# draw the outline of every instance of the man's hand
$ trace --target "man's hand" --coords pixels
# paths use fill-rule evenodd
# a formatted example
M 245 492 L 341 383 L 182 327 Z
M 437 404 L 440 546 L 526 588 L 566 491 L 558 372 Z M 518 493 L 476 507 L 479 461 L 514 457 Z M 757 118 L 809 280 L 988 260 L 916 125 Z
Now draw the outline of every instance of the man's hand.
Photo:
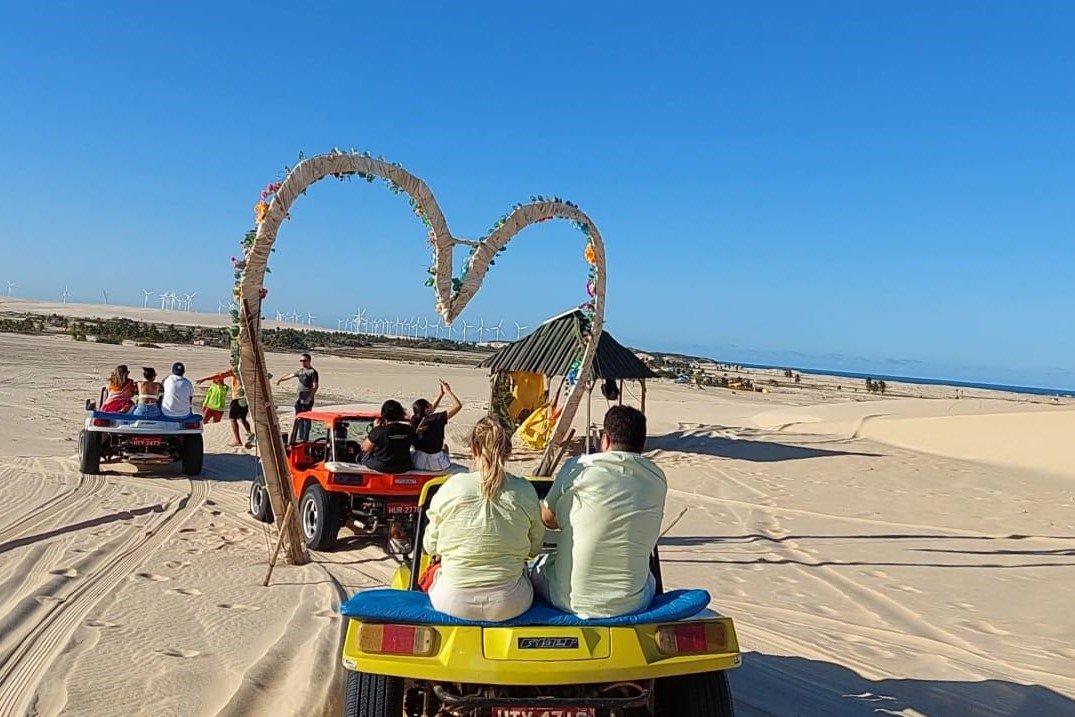
M 541 519 L 546 527 L 553 530 L 557 530 L 560 528 L 555 513 L 553 513 L 543 501 L 541 507 Z

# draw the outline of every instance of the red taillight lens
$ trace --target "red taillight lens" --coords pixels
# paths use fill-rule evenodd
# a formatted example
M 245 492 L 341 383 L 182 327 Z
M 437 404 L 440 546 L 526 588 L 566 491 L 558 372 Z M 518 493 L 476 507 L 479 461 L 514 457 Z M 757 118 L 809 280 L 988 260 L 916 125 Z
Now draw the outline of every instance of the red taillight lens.
M 420 656 L 431 656 L 434 652 L 436 633 L 433 629 L 425 626 L 382 624 L 363 624 L 359 626 L 357 641 L 359 649 L 363 652 Z
M 183 429 L 194 430 L 198 429 L 202 426 L 200 422 L 186 422 L 182 424 Z
M 92 419 L 92 425 L 96 427 L 112 427 L 112 421 L 108 419 L 98 418 Z
M 728 648 L 728 632 L 721 622 L 708 622 L 694 622 L 660 626 L 655 633 L 655 639 L 659 651 L 668 655 L 692 653 L 719 652 L 724 651 Z

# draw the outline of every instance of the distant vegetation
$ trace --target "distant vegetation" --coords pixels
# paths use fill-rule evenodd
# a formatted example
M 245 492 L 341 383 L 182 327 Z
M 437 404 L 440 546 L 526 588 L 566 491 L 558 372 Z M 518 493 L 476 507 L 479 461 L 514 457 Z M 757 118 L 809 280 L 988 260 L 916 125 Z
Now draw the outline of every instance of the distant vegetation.
M 227 347 L 229 343 L 228 329 L 224 327 L 204 327 L 143 322 L 125 318 L 71 319 L 55 314 L 47 316 L 30 314 L 26 316 L 0 318 L 0 333 L 41 334 L 53 333 L 70 335 L 75 341 L 91 341 L 108 344 L 119 344 L 128 341 L 145 348 L 160 348 L 160 344 L 182 344 Z M 408 339 L 315 329 L 301 330 L 290 328 L 266 328 L 261 331 L 261 340 L 266 350 L 285 351 L 308 351 L 316 349 L 353 349 L 396 346 L 401 348 L 474 353 L 488 352 L 492 349 L 447 340 L 426 338 Z M 432 361 L 445 362 L 436 356 Z

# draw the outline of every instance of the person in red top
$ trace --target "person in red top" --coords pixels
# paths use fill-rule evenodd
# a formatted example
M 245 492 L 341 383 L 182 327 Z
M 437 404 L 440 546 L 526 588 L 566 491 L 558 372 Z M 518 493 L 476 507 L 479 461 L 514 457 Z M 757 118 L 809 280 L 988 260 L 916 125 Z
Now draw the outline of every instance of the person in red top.
M 106 412 L 121 413 L 130 411 L 133 406 L 133 397 L 137 390 L 137 384 L 130 378 L 128 367 L 124 365 L 118 365 L 109 378 L 106 397 L 100 410 Z

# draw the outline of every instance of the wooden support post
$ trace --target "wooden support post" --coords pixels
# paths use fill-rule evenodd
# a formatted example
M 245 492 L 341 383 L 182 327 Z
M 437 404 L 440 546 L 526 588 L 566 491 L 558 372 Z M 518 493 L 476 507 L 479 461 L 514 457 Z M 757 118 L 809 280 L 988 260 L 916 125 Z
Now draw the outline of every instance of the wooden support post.
M 641 407 L 640 409 L 643 414 L 645 414 L 646 408 L 646 380 L 644 379 L 640 379 L 641 389 Z
M 289 517 L 278 524 L 282 539 L 287 548 L 288 561 L 296 565 L 305 564 L 309 558 L 302 541 L 302 536 L 297 514 L 294 510 L 295 497 L 292 489 L 290 471 L 276 411 L 272 401 L 272 393 L 260 340 L 259 322 L 260 304 L 244 298 L 240 306 L 240 372 L 249 404 L 267 490 L 274 514 Z
M 279 552 L 283 542 L 284 534 L 282 529 L 278 536 L 276 544 L 271 556 L 268 570 L 263 583 L 264 588 L 268 586 L 278 558 Z M 293 512 L 293 504 L 289 504 L 285 513 L 282 525 L 287 524 Z

